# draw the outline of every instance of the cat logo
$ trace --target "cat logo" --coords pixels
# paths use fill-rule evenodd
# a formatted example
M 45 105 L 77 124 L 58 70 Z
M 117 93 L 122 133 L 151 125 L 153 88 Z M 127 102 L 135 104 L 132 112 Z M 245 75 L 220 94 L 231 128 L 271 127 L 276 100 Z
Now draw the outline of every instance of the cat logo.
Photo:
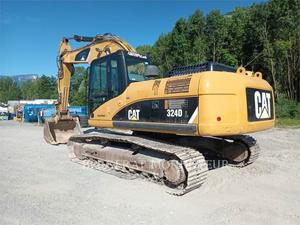
M 131 120 L 139 120 L 139 116 L 140 110 L 139 109 L 133 110 L 129 109 L 131 110 L 128 110 L 128 119 Z
M 265 92 L 255 91 L 254 95 L 255 111 L 255 115 L 257 119 L 266 119 L 271 118 L 271 94 L 267 92 Z

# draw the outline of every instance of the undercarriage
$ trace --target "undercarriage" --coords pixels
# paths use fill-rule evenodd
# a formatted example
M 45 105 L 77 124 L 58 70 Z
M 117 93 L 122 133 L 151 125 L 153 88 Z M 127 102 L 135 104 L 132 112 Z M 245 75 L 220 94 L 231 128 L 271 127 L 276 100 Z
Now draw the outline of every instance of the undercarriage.
M 259 156 L 259 148 L 254 139 L 246 135 L 222 138 L 202 137 L 186 137 L 167 135 L 159 135 L 146 133 L 136 132 L 132 134 L 116 132 L 104 129 L 100 129 L 87 134 L 72 136 L 69 140 L 68 144 L 70 148 L 71 157 L 74 162 L 128 179 L 141 178 L 163 185 L 167 192 L 174 195 L 182 195 L 195 189 L 200 187 L 205 181 L 209 168 L 206 156 L 216 156 L 226 160 L 226 164 L 239 167 L 243 167 L 253 162 Z

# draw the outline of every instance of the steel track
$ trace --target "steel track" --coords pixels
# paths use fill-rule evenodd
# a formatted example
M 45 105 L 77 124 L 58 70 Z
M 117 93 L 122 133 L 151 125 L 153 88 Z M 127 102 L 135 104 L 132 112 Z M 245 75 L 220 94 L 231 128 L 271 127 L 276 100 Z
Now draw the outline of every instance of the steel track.
M 247 166 L 257 160 L 260 154 L 260 148 L 256 140 L 252 137 L 248 135 L 240 135 L 232 137 L 229 138 L 235 141 L 239 141 L 245 144 L 248 148 L 249 153 L 249 157 L 244 161 L 240 163 L 234 164 L 236 163 L 229 163 L 230 166 L 237 167 L 241 168 Z
M 71 148 L 71 155 L 72 161 L 82 164 L 82 165 L 113 174 L 125 178 L 130 179 L 130 177 L 146 179 L 156 183 L 163 184 L 169 194 L 176 195 L 182 195 L 200 187 L 204 182 L 207 176 L 208 166 L 203 155 L 198 151 L 192 148 L 184 147 L 150 139 L 131 135 L 113 133 L 100 131 L 93 133 L 75 136 L 71 137 L 68 144 Z M 162 153 L 177 159 L 183 166 L 185 171 L 186 179 L 184 183 L 175 187 L 170 187 L 162 177 L 155 176 L 127 167 L 126 165 L 122 166 L 100 159 L 91 158 L 80 160 L 74 154 L 72 147 L 75 143 L 85 145 L 91 142 L 96 142 L 94 141 L 121 143 L 131 144 L 148 150 L 149 151 Z

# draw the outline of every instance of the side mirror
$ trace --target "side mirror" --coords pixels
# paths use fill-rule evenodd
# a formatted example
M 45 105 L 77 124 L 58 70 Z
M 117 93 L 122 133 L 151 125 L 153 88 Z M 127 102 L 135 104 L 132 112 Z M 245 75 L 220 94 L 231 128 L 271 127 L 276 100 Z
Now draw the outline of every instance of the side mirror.
M 158 67 L 154 65 L 147 65 L 145 69 L 145 76 L 150 79 L 155 79 L 159 77 L 159 72 L 160 72 Z

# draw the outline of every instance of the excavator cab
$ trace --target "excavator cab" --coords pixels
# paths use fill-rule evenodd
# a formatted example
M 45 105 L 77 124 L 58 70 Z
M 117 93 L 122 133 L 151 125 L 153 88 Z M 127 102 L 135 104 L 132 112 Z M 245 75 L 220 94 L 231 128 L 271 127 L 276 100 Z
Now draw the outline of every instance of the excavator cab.
M 125 90 L 130 83 L 148 80 L 150 75 L 146 73 L 149 63 L 146 57 L 136 53 L 129 52 L 122 50 L 120 50 L 115 53 L 106 56 L 95 60 L 91 63 L 88 80 L 88 106 L 89 112 L 92 116 L 93 111 L 101 105 L 109 100 L 118 96 Z

